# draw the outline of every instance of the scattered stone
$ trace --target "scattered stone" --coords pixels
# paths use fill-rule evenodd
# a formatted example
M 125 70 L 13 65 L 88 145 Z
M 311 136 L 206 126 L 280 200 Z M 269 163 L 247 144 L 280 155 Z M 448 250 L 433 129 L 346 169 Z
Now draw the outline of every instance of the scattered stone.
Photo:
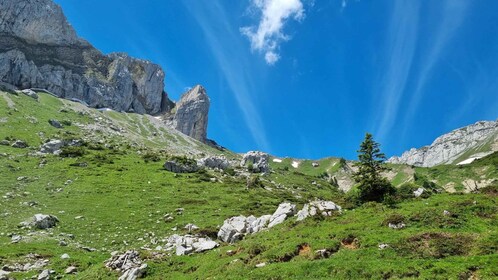
M 315 258 L 318 259 L 326 259 L 330 257 L 333 253 L 331 250 L 327 249 L 320 249 L 315 251 Z
M 197 235 L 185 235 L 183 236 L 175 234 L 167 238 L 168 242 L 165 246 L 165 250 L 170 251 L 175 249 L 175 254 L 179 256 L 182 255 L 187 255 L 193 253 L 198 253 L 213 249 L 219 246 L 219 244 L 208 237 L 204 237 Z
M 200 228 L 194 224 L 188 223 L 190 224 L 188 224 L 183 228 L 189 231 L 189 233 L 193 231 L 191 230 L 196 230 Z
M 65 254 L 61 255 L 61 259 L 69 259 L 70 257 L 67 253 L 63 253 Z
M 263 263 L 259 263 L 255 265 L 256 268 L 260 268 L 266 266 L 266 264 L 264 261 Z
M 65 271 L 65 274 L 75 274 L 77 271 L 78 270 L 77 267 L 73 266 L 69 266 Z
M 383 250 L 389 247 L 389 245 L 387 244 L 379 244 L 378 248 L 380 249 L 378 250 Z
M 269 172 L 269 154 L 257 151 L 250 151 L 244 155 L 242 160 L 240 164 L 243 167 L 247 167 L 252 166 L 251 171 L 250 169 L 251 172 L 260 173 L 265 173 Z
M 49 270 L 44 270 L 38 275 L 37 279 L 40 280 L 49 280 L 50 278 L 51 271 Z
M 424 188 L 419 188 L 413 192 L 415 197 L 420 197 L 423 193 L 425 190 Z
M 82 219 L 85 217 L 83 216 L 77 216 L 73 219 L 78 220 Z
M 18 235 L 13 235 L 11 238 L 11 243 L 18 243 L 22 240 L 22 236 Z
M 145 275 L 147 267 L 147 264 L 143 263 L 142 262 L 137 251 L 130 250 L 121 255 L 117 252 L 111 253 L 111 258 L 106 261 L 105 266 L 110 269 L 118 271 L 122 273 L 121 277 L 119 277 L 119 280 L 134 280 Z
M 451 216 L 451 212 L 450 212 L 446 210 L 444 210 L 443 213 L 444 216 Z
M 236 254 L 236 251 L 232 250 L 228 250 L 226 253 L 227 256 L 232 256 Z
M 170 213 L 168 213 L 163 216 L 163 220 L 166 222 L 170 222 L 170 221 L 174 220 L 174 216 Z
M 56 128 L 61 129 L 63 128 L 62 124 L 57 120 L 53 119 L 51 119 L 48 121 L 50 125 Z
M 313 162 L 312 164 L 312 168 L 313 166 L 315 168 L 320 166 L 319 163 L 315 162 Z
M 11 145 L 10 144 L 10 141 L 3 139 L 5 140 L 2 140 L 0 141 L 0 145 L 7 146 Z
M 20 91 L 24 94 L 38 101 L 38 97 L 39 98 L 37 93 L 30 89 L 23 89 L 25 90 Z
M 59 242 L 59 246 L 67 246 L 68 245 L 66 241 L 62 240 L 60 241 Z
M 402 229 L 406 226 L 405 224 L 401 222 L 402 223 L 393 224 L 395 223 L 389 223 L 389 228 L 396 229 Z
M 11 147 L 18 148 L 26 148 L 30 146 L 24 141 L 20 140 L 16 140 L 11 146 Z

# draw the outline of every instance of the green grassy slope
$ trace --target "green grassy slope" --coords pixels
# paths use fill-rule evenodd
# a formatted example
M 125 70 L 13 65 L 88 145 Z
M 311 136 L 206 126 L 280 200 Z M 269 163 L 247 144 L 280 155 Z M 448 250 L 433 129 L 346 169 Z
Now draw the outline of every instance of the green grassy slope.
M 497 197 L 492 194 L 438 194 L 425 198 L 409 199 L 392 208 L 373 203 L 353 209 L 346 199 L 346 195 L 339 191 L 322 176 L 324 172 L 335 174 L 339 159 L 330 158 L 319 161 L 321 167 L 313 168 L 310 161 L 303 161 L 298 169 L 292 168 L 290 158 L 279 166 L 272 163 L 274 173 L 261 177 L 263 186 L 246 189 L 246 178 L 212 171 L 178 175 L 163 170 L 162 164 L 169 153 L 190 149 L 211 154 L 211 149 L 165 130 L 162 138 L 149 135 L 157 129 L 140 116 L 83 109 L 78 105 L 41 94 L 39 103 L 23 95 L 0 95 L 0 139 L 21 139 L 29 142 L 30 148 L 20 149 L 0 145 L 0 264 L 34 262 L 26 257 L 33 252 L 49 260 L 47 267 L 61 275 L 69 265 L 78 266 L 79 274 L 65 275 L 64 279 L 117 279 L 118 274 L 106 269 L 103 264 L 113 251 L 138 250 L 149 266 L 147 279 L 442 279 L 492 279 L 498 277 L 498 240 Z M 300 207 L 313 198 L 331 200 L 346 208 L 341 215 L 311 218 L 301 222 L 290 219 L 280 225 L 232 245 L 227 244 L 206 253 L 179 257 L 153 250 L 158 245 L 164 245 L 164 239 L 175 233 L 185 234 L 184 225 L 195 223 L 203 233 L 213 235 L 226 218 L 237 215 L 259 215 L 272 213 L 280 202 L 291 201 Z M 496 177 L 496 154 L 464 167 L 445 166 L 440 169 L 415 169 L 417 175 L 443 182 L 449 176 L 455 181 L 474 176 L 481 170 L 480 176 Z M 34 153 L 46 138 L 85 138 L 93 142 L 82 148 L 83 155 L 72 159 L 53 155 L 40 156 Z M 37 213 L 52 214 L 60 219 L 58 226 L 49 230 L 30 231 L 18 228 L 18 224 Z M 96 124 L 98 116 L 127 131 L 125 136 L 88 131 L 81 126 Z M 47 123 L 52 118 L 72 122 L 63 129 L 55 129 Z M 406 223 L 406 229 L 391 230 L 386 223 L 400 219 Z M 318 259 L 314 251 L 320 249 L 328 249 L 334 254 L 328 259 Z M 145 162 L 143 155 L 147 152 L 155 152 L 161 160 Z M 10 274 L 20 279 L 37 275 L 39 271 Z M 24 240 L 16 244 L 11 244 L 9 234 L 21 234 Z M 395 175 L 394 180 L 404 182 L 411 174 Z M 175 219 L 166 223 L 162 216 L 173 212 Z M 377 249 L 381 242 L 390 245 L 386 250 Z M 184 208 L 182 216 L 174 214 L 179 207 Z M 72 258 L 65 260 L 59 258 L 65 252 Z M 401 173 L 407 166 L 393 166 Z M 238 252 L 232 256 L 225 254 L 229 249 Z M 259 269 L 255 266 L 263 261 L 267 265 Z M 96 248 L 93 253 L 80 247 Z M 181 139 L 176 145 L 168 139 Z M 69 246 L 59 246 L 63 239 Z M 451 215 L 443 215 L 444 210 L 450 211 Z

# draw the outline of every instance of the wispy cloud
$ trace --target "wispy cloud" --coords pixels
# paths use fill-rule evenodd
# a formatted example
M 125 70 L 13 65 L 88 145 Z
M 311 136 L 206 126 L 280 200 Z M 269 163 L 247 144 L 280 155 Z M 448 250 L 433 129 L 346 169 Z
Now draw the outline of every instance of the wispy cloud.
M 436 28 L 433 36 L 431 36 L 432 40 L 430 49 L 427 51 L 427 55 L 423 56 L 421 65 L 422 65 L 415 87 L 415 89 L 408 104 L 410 104 L 406 112 L 404 124 L 405 130 L 404 134 L 406 133 L 406 129 L 416 116 L 416 112 L 419 112 L 418 108 L 421 100 L 424 95 L 424 89 L 426 85 L 430 80 L 433 69 L 440 59 L 444 49 L 458 29 L 465 18 L 469 1 L 463 0 L 447 0 L 441 3 L 443 5 L 440 17 L 439 24 Z
M 299 21 L 304 18 L 304 8 L 301 0 L 252 0 L 252 7 L 262 14 L 258 26 L 253 26 L 243 27 L 240 29 L 241 33 L 248 37 L 251 43 L 251 49 L 264 53 L 266 62 L 270 65 L 274 64 L 280 59 L 279 50 L 279 46 L 281 42 L 289 40 L 291 38 L 283 32 L 283 30 L 285 23 L 288 19 L 293 19 Z
M 379 102 L 377 109 L 381 112 L 376 121 L 376 135 L 380 140 L 384 139 L 392 128 L 398 115 L 401 100 L 406 90 L 406 85 L 412 66 L 417 38 L 419 15 L 419 6 L 417 1 L 394 1 L 389 26 L 386 34 L 388 34 L 386 48 L 384 55 L 387 59 L 387 64 L 385 69 L 378 69 L 384 73 L 380 80 L 380 84 L 377 85 L 378 89 L 376 90 Z
M 255 90 L 251 88 L 252 82 L 252 78 L 248 61 L 246 56 L 241 54 L 240 51 L 243 47 L 242 39 L 237 30 L 234 31 L 224 8 L 217 0 L 205 1 L 200 5 L 185 5 L 194 18 L 198 23 L 204 34 L 206 42 L 214 57 L 230 89 L 233 94 L 242 113 L 246 124 L 250 131 L 253 138 L 259 149 L 267 151 L 271 151 L 270 145 L 267 139 L 263 122 L 253 100 Z

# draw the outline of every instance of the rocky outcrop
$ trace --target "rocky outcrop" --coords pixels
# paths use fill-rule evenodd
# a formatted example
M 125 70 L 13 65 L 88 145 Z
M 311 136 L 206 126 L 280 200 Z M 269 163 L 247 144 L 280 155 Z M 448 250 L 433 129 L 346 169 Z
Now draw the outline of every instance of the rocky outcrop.
M 171 172 L 178 173 L 192 173 L 197 172 L 200 168 L 195 160 L 187 159 L 183 159 L 179 158 L 181 159 L 173 159 L 165 162 L 164 167 L 167 170 Z
M 453 131 L 437 138 L 430 146 L 426 146 L 419 149 L 412 148 L 411 150 L 403 153 L 401 157 L 393 157 L 388 160 L 389 163 L 404 164 L 426 167 L 430 167 L 441 164 L 451 164 L 468 158 L 472 158 L 474 154 L 487 154 L 494 151 L 498 151 L 498 121 L 481 121 L 474 124 Z
M 198 165 L 203 166 L 207 168 L 214 169 L 226 170 L 226 169 L 230 168 L 230 162 L 223 156 L 210 156 L 203 158 L 198 161 Z
M 179 256 L 182 255 L 187 255 L 193 253 L 200 253 L 206 251 L 211 250 L 219 246 L 219 244 L 208 237 L 204 237 L 195 235 L 189 235 L 189 234 L 182 236 L 176 234 L 168 237 L 166 246 L 165 250 L 168 251 L 175 250 L 175 254 Z
M 5 0 L 0 2 L 0 82 L 11 84 L 21 89 L 36 88 L 45 89 L 62 98 L 83 100 L 92 107 L 107 107 L 119 111 L 133 111 L 139 113 L 157 114 L 170 109 L 171 104 L 164 90 L 164 72 L 159 66 L 149 62 L 132 58 L 125 54 L 119 53 L 108 55 L 104 55 L 84 40 L 78 37 L 75 31 L 67 21 L 60 7 L 50 0 Z
M 251 172 L 260 173 L 267 173 L 269 170 L 269 154 L 263 152 L 255 151 L 250 151 L 245 154 L 244 155 L 242 160 L 241 161 L 240 165 L 243 167 L 247 167 L 249 168 Z
M 302 210 L 300 210 L 297 214 L 297 221 L 300 221 L 306 219 L 306 218 L 311 216 L 315 216 L 319 214 L 323 216 L 330 216 L 336 211 L 340 212 L 342 210 L 341 206 L 338 205 L 331 201 L 327 201 L 317 200 L 304 205 Z
M 51 228 L 56 226 L 59 221 L 58 218 L 52 215 L 39 214 L 35 214 L 29 221 L 21 222 L 20 227 L 33 227 L 37 229 L 46 229 Z
M 210 100 L 206 93 L 205 89 L 201 86 L 197 85 L 182 95 L 181 99 L 176 105 L 176 110 L 173 122 L 174 127 L 179 131 L 189 136 L 202 142 L 207 142 L 207 133 L 208 115 L 210 104 Z

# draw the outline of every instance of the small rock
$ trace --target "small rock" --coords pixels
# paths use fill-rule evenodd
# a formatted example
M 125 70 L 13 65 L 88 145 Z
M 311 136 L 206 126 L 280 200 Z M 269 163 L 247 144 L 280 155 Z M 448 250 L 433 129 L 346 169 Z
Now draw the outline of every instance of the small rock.
M 264 262 L 263 263 L 255 264 L 257 265 L 254 267 L 259 268 L 266 266 L 266 263 Z
M 13 235 L 11 238 L 11 243 L 18 243 L 22 240 L 22 236 L 18 235 Z
M 20 140 L 16 140 L 11 146 L 11 147 L 18 148 L 26 148 L 30 146 L 24 141 Z
M 77 272 L 77 267 L 73 266 L 68 267 L 65 271 L 65 274 L 73 274 Z
M 445 210 L 443 212 L 444 217 L 445 216 L 450 216 L 451 214 L 449 211 Z
M 59 243 L 59 246 L 67 246 L 68 245 L 67 242 L 66 242 L 63 240 L 62 239 Z
M 61 129 L 63 128 L 62 124 L 57 120 L 53 119 L 51 119 L 48 121 L 50 125 L 56 128 Z
M 425 190 L 424 188 L 419 188 L 413 192 L 415 197 L 420 197 L 423 193 Z
M 389 223 L 389 228 L 396 229 L 401 229 L 405 227 L 406 225 L 404 223 L 392 224 L 394 223 Z
M 232 250 L 228 250 L 226 253 L 227 256 L 232 256 L 236 254 L 236 251 Z
M 387 244 L 381 244 L 378 246 L 379 250 L 383 250 L 389 247 L 389 245 Z
M 11 143 L 7 140 L 1 140 L 0 143 L 0 145 L 7 146 L 11 145 L 9 144 Z
M 315 162 L 313 162 L 312 165 L 312 167 L 317 168 L 315 167 L 319 167 L 319 163 Z
M 50 270 L 44 270 L 38 275 L 37 279 L 40 280 L 49 280 L 50 278 Z
M 64 253 L 61 257 L 61 259 L 68 259 L 71 257 L 66 253 Z
M 196 230 L 200 228 L 194 224 L 188 223 L 190 224 L 188 224 L 183 228 L 189 231 L 190 233 L 192 230 Z

